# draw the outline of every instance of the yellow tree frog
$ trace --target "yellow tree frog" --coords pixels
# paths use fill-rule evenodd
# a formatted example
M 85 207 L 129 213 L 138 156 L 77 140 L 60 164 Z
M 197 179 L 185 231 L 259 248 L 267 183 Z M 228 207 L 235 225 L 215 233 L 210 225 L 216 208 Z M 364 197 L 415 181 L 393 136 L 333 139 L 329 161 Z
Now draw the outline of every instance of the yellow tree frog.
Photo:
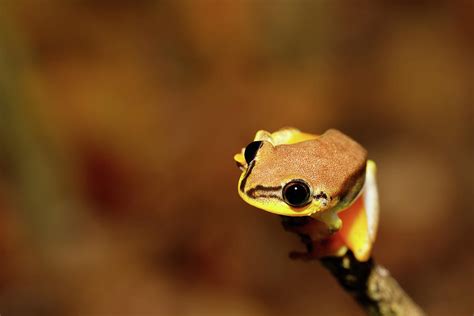
M 298 229 L 297 233 L 303 233 L 311 238 L 311 257 L 342 256 L 350 249 L 358 261 L 365 261 L 369 259 L 377 231 L 379 208 L 375 175 L 376 169 L 375 163 L 367 158 L 367 152 L 362 146 L 338 130 L 331 129 L 320 135 L 304 133 L 294 128 L 285 128 L 272 133 L 262 130 L 257 132 L 254 141 L 233 157 L 242 172 L 238 184 L 238 193 L 244 201 L 260 209 L 287 217 L 302 217 L 311 218 L 310 224 Z

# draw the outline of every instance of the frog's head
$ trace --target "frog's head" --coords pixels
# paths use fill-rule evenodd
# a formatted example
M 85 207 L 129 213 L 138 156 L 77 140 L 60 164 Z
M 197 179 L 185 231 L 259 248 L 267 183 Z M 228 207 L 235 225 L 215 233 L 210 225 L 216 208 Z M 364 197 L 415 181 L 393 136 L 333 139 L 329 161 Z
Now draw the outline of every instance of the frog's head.
M 357 143 L 339 131 L 331 129 L 319 136 L 303 133 L 296 129 L 286 128 L 273 133 L 262 131 L 257 132 L 254 140 L 238 154 L 234 158 L 242 172 L 238 185 L 239 195 L 248 203 L 256 207 L 272 213 L 289 216 L 318 216 L 326 210 L 343 208 L 352 202 L 363 186 L 367 157 L 366 150 Z

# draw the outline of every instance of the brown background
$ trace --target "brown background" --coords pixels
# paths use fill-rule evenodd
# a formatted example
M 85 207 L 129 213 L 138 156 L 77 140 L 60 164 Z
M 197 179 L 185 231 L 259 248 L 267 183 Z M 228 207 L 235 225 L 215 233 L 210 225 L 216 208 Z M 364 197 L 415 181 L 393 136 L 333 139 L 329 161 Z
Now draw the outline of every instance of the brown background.
M 0 6 L 0 309 L 1 315 L 364 315 L 319 264 L 290 261 L 286 252 L 300 247 L 296 237 L 282 231 L 278 218 L 253 208 L 239 199 L 236 190 L 239 173 L 231 157 L 251 140 L 256 130 L 293 126 L 316 134 L 334 126 L 361 142 L 378 165 L 382 215 L 375 255 L 430 315 L 471 315 L 474 311 L 473 196 L 473 188 L 474 10 L 473 1 L 373 1 L 286 0 L 182 1 L 4 0 Z

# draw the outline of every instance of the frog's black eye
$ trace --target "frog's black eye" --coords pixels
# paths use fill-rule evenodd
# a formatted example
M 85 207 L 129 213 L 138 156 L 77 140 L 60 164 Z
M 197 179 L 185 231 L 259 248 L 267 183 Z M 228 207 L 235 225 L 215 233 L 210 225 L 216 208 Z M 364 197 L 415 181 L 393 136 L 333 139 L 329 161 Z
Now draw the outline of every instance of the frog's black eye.
M 285 185 L 283 189 L 283 197 L 286 203 L 291 206 L 296 207 L 301 207 L 307 204 L 310 200 L 311 196 L 311 192 L 309 187 L 304 181 L 300 180 L 293 180 Z
M 245 149 L 244 154 L 245 159 L 248 165 L 254 159 L 258 151 L 262 145 L 264 143 L 261 141 L 253 141 L 255 142 L 251 142 Z

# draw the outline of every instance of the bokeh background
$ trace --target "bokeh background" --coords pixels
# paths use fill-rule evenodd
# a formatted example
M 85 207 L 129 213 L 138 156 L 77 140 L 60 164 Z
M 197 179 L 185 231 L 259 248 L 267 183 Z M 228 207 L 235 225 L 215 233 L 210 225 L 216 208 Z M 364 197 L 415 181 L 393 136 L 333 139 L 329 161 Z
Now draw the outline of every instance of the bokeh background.
M 240 0 L 230 1 L 189 0 L 185 1 L 2 0 L 0 4 L 0 314 L 13 315 L 363 315 L 362 311 L 319 264 L 290 261 L 288 251 L 302 248 L 296 237 L 283 231 L 277 217 L 255 209 L 240 200 L 235 189 L 240 174 L 231 157 L 251 140 L 257 129 L 273 130 L 290 125 L 315 134 L 335 126 L 364 145 L 378 165 L 382 215 L 375 256 L 430 315 L 471 315 L 474 311 L 473 193 L 474 11 L 473 1 L 385 0 L 339 1 Z

